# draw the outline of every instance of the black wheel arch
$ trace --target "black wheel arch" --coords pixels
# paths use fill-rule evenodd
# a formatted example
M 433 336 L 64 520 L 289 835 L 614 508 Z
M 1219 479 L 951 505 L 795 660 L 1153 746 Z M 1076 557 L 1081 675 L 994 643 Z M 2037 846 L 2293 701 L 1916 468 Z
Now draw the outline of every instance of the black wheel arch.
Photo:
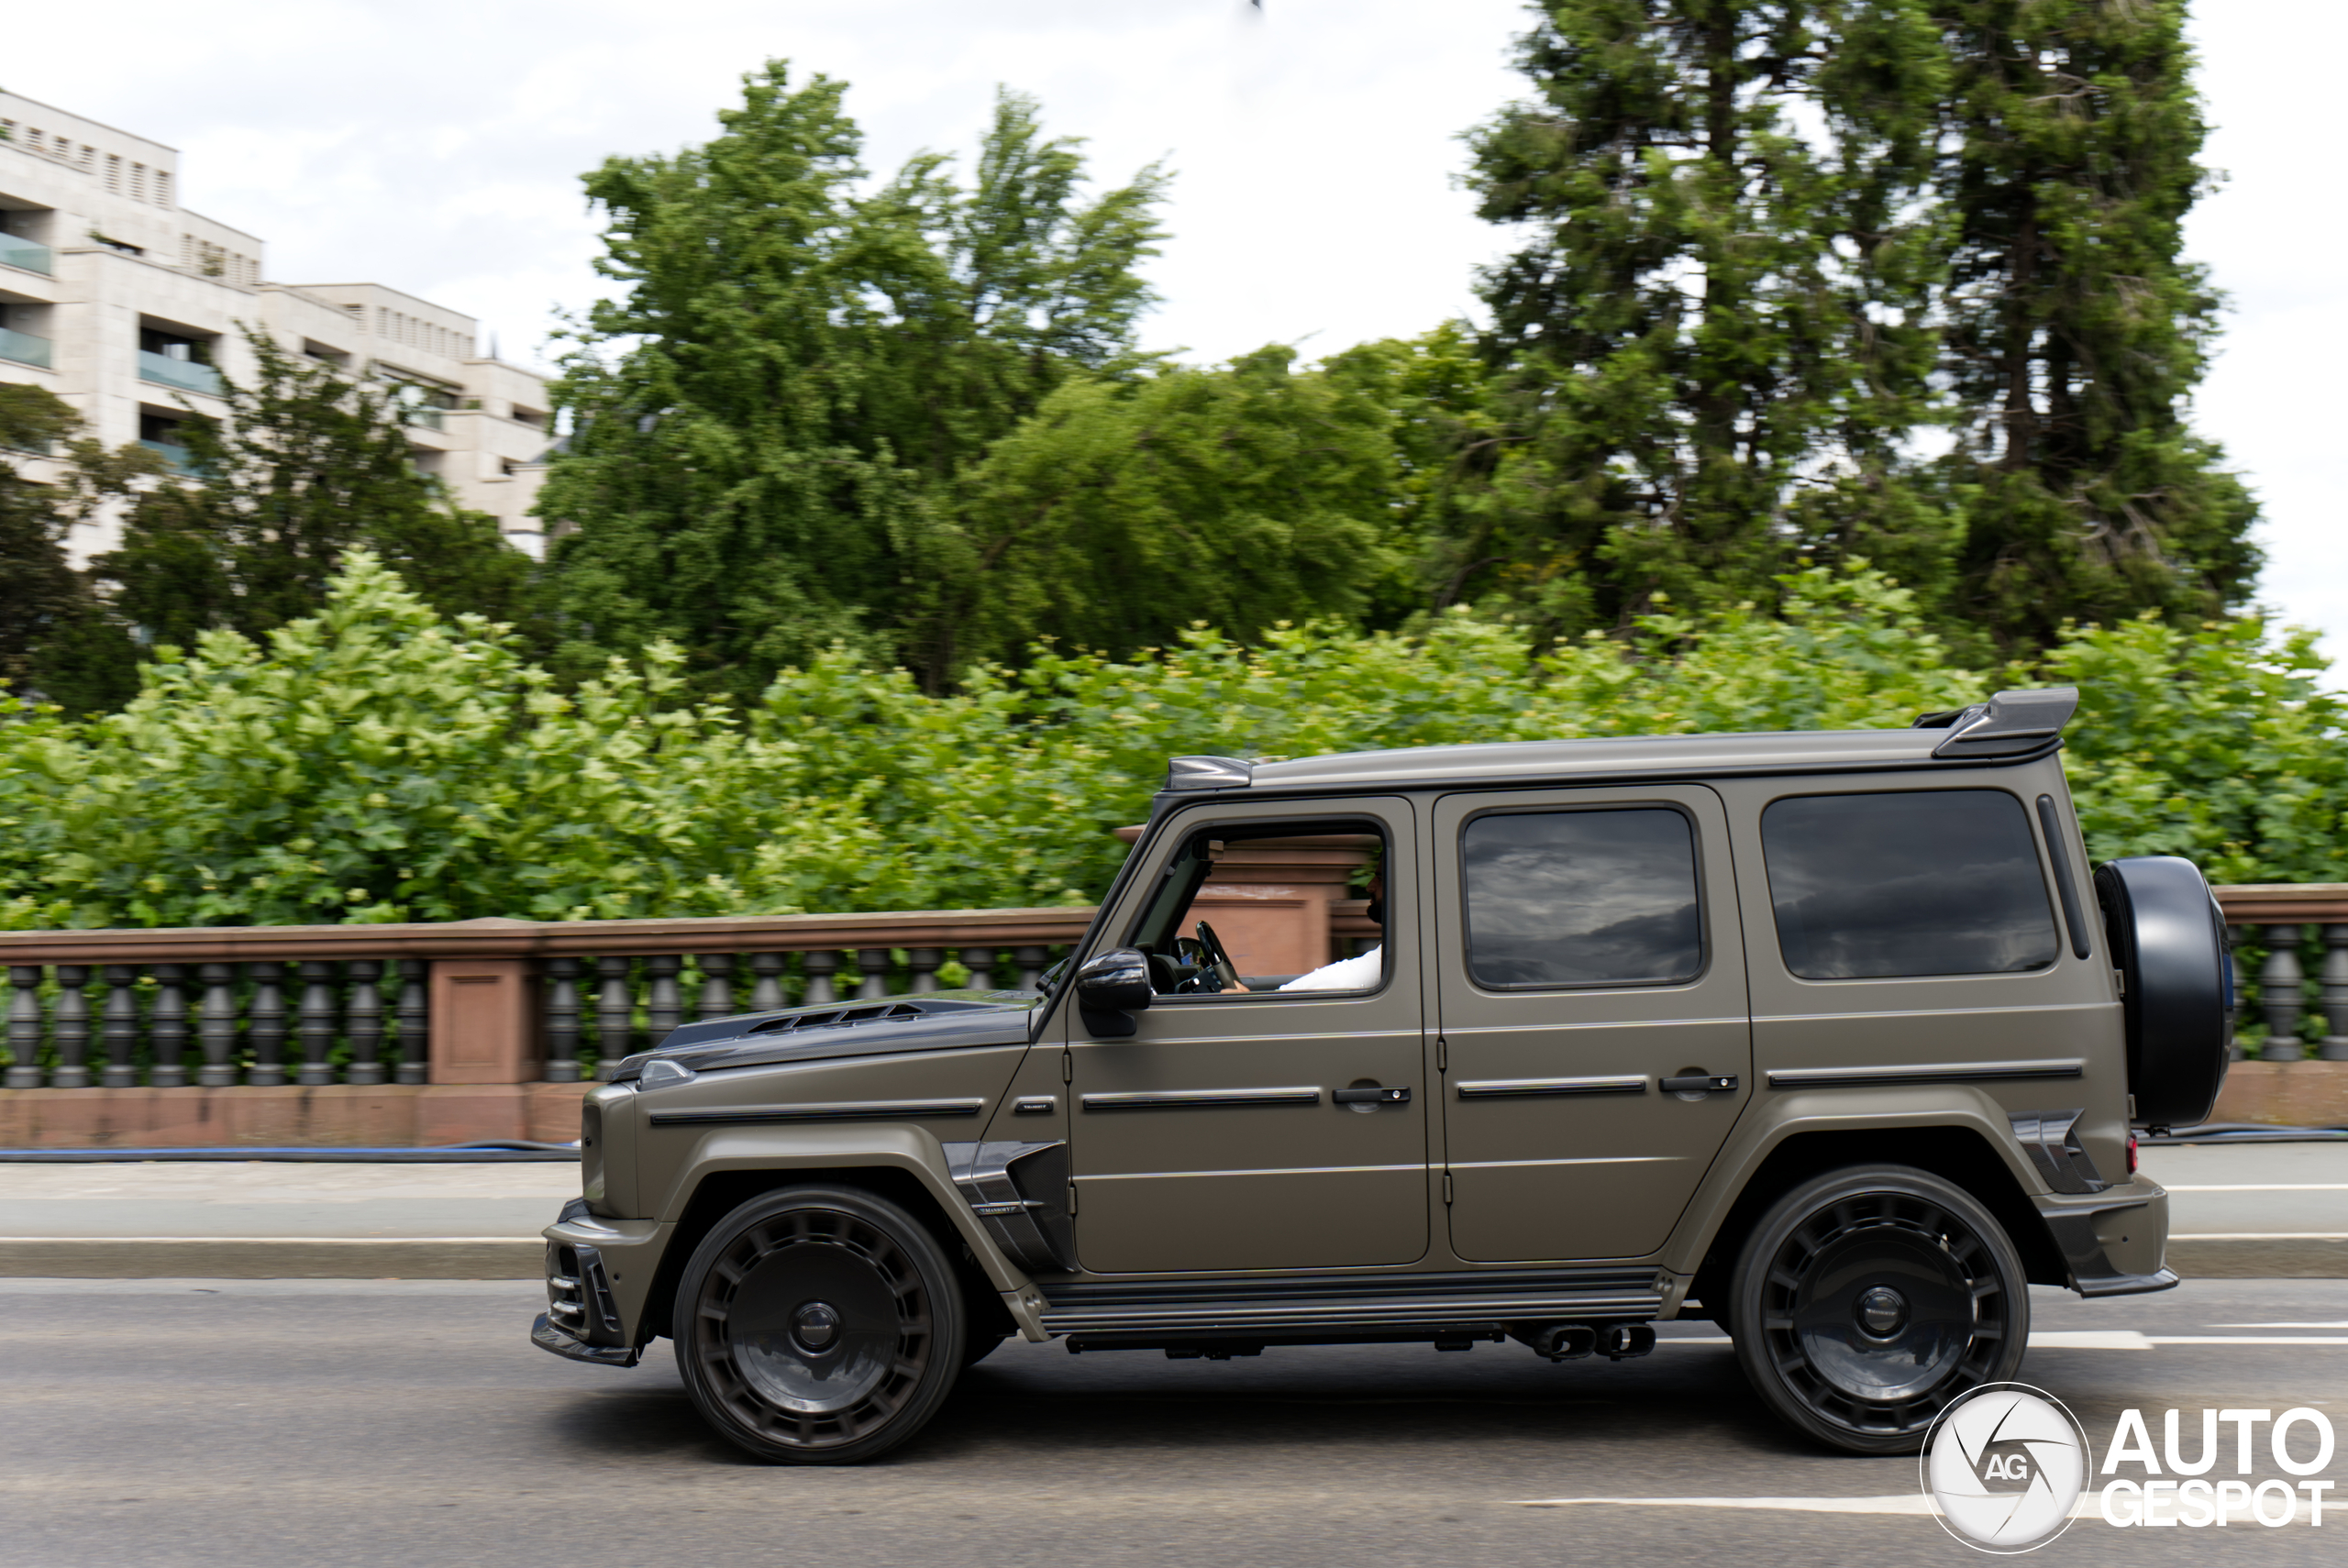
M 1977 1130 L 1961 1125 L 1867 1130 L 1823 1130 L 1794 1132 L 1775 1147 L 1753 1173 L 1710 1242 L 1689 1294 L 1709 1314 L 1723 1309 L 1730 1275 L 1745 1240 L 1763 1215 L 1780 1197 L 1816 1176 L 1847 1166 L 1885 1164 L 1907 1165 L 1936 1175 L 1965 1190 L 1989 1210 L 2017 1250 L 2030 1283 L 2064 1286 L 2071 1281 L 2063 1253 L 2008 1165 Z
M 716 1170 L 705 1175 L 697 1185 L 662 1254 L 636 1337 L 639 1347 L 656 1338 L 672 1337 L 671 1306 L 686 1264 L 714 1225 L 742 1204 L 767 1192 L 792 1186 L 850 1187 L 897 1204 L 925 1228 L 939 1249 L 955 1266 L 974 1333 L 1015 1332 L 1018 1329 L 993 1285 L 930 1189 L 909 1171 L 895 1165 L 865 1165 Z

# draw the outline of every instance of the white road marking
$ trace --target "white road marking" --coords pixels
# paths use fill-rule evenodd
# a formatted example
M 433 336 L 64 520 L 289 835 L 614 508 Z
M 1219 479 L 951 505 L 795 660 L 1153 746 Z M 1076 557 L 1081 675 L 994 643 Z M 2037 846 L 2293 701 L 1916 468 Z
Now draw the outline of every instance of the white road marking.
M 2303 1321 L 2299 1322 L 2273 1322 L 2211 1325 L 2218 1329 L 2269 1329 L 2316 1330 L 2348 1330 L 2348 1321 Z
M 2302 1335 L 2148 1335 L 2133 1330 L 2099 1330 L 2091 1331 L 2037 1331 L 2030 1338 L 2031 1350 L 2067 1349 L 2146 1351 L 2165 1345 L 2229 1345 L 2239 1346 L 2298 1345 L 2321 1347 L 2348 1345 L 2348 1337 L 2316 1337 Z M 1727 1336 L 1659 1336 L 1658 1345 L 1727 1345 L 1734 1342 Z M 2348 1328 L 2348 1323 L 2317 1323 L 2313 1324 L 2221 1325 L 2218 1327 Z
M 2170 1242 L 2259 1241 L 2306 1241 L 2336 1242 L 2348 1241 L 2348 1232 L 2222 1232 L 2219 1233 L 2173 1233 L 2166 1239 Z
M 384 1242 L 416 1243 L 512 1243 L 541 1242 L 539 1235 L 505 1235 L 482 1236 L 423 1236 L 388 1235 L 356 1237 L 253 1236 L 0 1236 L 0 1244 L 54 1243 L 80 1245 L 181 1243 L 278 1245 L 377 1245 Z
M 1665 1507 L 1873 1515 L 1933 1516 L 1939 1511 L 1929 1498 L 1920 1493 L 1869 1496 L 1820 1497 L 1767 1496 L 1738 1497 L 1591 1496 L 1516 1500 L 1516 1507 L 1546 1507 L 1605 1505 L 1634 1507 Z M 2094 1519 L 2101 1517 L 2101 1493 L 2097 1489 L 2084 1490 L 2069 1514 L 2073 1519 Z M 2254 1516 L 2247 1507 L 2229 1506 L 2224 1512 L 2231 1522 L 2246 1522 Z M 2302 1495 L 2296 1499 L 2292 1517 L 2303 1520 L 2311 1517 L 2308 1499 Z
M 2311 1191 L 2348 1191 L 2348 1183 L 2328 1184 L 2229 1184 L 2209 1185 L 2173 1185 L 2165 1187 L 2168 1192 L 2252 1192 Z

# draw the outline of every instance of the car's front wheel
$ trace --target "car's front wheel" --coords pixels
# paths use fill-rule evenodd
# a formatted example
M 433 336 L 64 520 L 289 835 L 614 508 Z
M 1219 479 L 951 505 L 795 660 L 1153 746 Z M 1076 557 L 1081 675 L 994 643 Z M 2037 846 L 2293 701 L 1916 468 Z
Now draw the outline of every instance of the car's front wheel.
M 721 1220 L 694 1252 L 681 1279 L 673 1319 L 680 1371 L 699 1409 L 720 1433 L 757 1456 L 784 1463 L 846 1463 L 869 1459 L 910 1439 L 937 1411 L 963 1364 L 966 1317 L 954 1270 L 925 1228 L 900 1206 L 854 1188 L 808 1186 L 781 1189 L 751 1199 Z
M 1731 1313 L 1738 1358 L 1750 1382 L 1780 1416 L 1804 1433 L 1848 1452 L 1876 1455 L 1915 1452 L 1939 1410 L 1968 1388 L 2012 1378 L 2026 1350 L 2029 1326 L 2028 1283 L 2014 1246 L 1994 1217 L 1972 1197 L 1939 1176 L 1903 1165 L 1873 1165 L 1832 1172 L 1798 1187 L 1771 1207 L 1746 1240 L 1733 1276 Z

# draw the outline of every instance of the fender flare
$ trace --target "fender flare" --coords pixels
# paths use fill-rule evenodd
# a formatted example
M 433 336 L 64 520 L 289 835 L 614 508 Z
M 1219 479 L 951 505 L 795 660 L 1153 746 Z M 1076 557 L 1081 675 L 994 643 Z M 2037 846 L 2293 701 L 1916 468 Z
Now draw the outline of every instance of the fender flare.
M 658 1219 L 674 1227 L 711 1176 L 731 1172 L 778 1173 L 870 1168 L 900 1171 L 915 1180 L 951 1223 L 1019 1326 L 1024 1338 L 1044 1340 L 1040 1316 L 1046 1304 L 1041 1292 L 1008 1255 L 957 1184 L 946 1149 L 933 1134 L 915 1126 L 868 1124 L 848 1127 L 727 1127 L 705 1132 L 684 1163 Z

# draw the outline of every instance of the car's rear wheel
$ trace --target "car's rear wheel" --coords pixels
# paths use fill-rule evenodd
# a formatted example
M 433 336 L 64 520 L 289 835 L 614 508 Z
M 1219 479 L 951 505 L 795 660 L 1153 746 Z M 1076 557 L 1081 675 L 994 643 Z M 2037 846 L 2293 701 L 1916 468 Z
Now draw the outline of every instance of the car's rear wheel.
M 1968 1388 L 2013 1377 L 2026 1351 L 2029 1322 L 2028 1284 L 2017 1253 L 1995 1218 L 1973 1198 L 1939 1176 L 1901 1165 L 1842 1169 L 1806 1182 L 1771 1206 L 1747 1239 L 1733 1276 L 1731 1311 L 1738 1358 L 1755 1388 L 1791 1426 L 1846 1452 L 1874 1455 L 1915 1452 L 1939 1411 Z
M 674 1313 L 678 1362 L 687 1387 L 704 1418 L 727 1439 L 759 1457 L 786 1463 L 842 1463 L 868 1460 L 908 1440 L 935 1415 L 964 1364 L 965 1314 L 955 1273 L 925 1228 L 896 1204 L 852 1188 L 801 1186 L 761 1195 L 721 1220 L 693 1253 L 681 1280 Z

